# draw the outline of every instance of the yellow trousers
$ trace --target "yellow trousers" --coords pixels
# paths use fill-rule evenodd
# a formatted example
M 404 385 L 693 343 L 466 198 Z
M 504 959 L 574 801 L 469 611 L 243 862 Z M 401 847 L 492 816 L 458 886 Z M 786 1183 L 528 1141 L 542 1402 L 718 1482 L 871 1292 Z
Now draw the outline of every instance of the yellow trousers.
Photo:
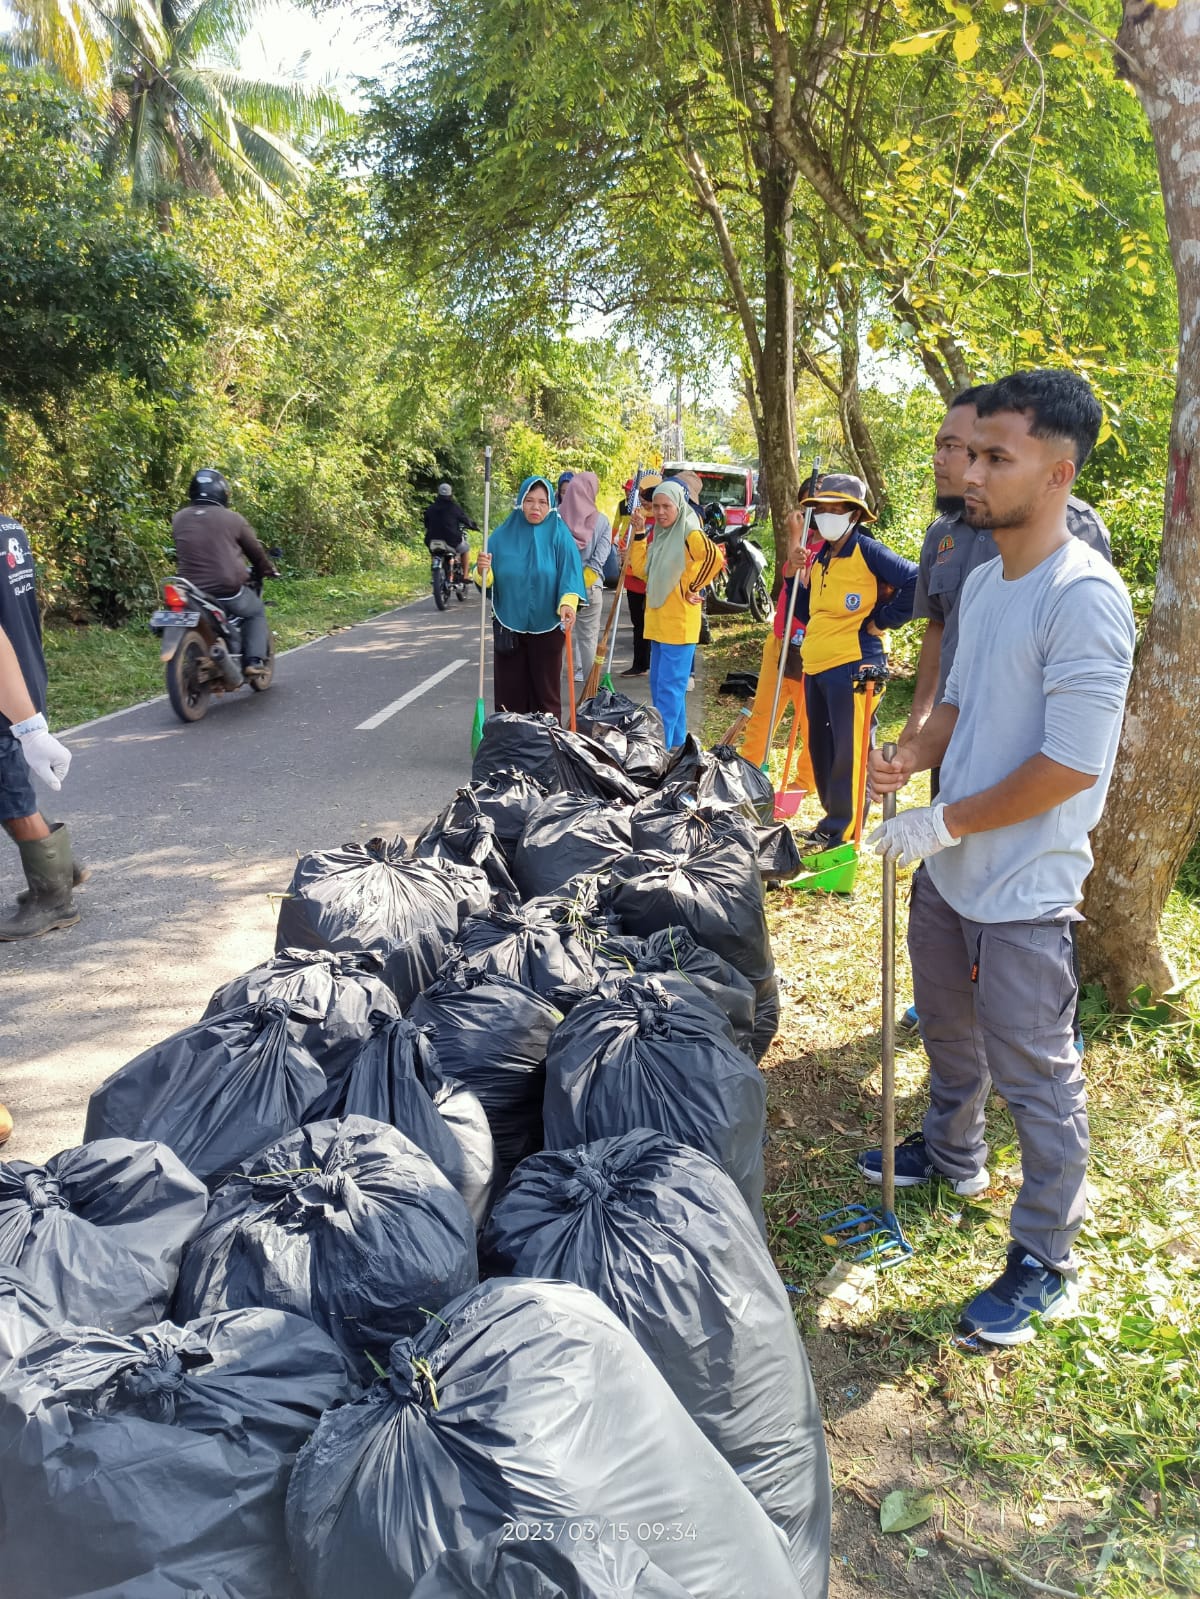
M 786 778 L 790 786 L 800 786 L 813 793 L 816 785 L 809 754 L 809 739 L 802 681 L 784 677 L 775 726 L 768 728 L 776 685 L 781 644 L 772 631 L 768 633 L 763 651 L 758 684 L 750 719 L 746 726 L 740 753 L 753 764 L 761 766 L 769 743 L 790 705 L 796 735 L 796 747 L 791 769 Z

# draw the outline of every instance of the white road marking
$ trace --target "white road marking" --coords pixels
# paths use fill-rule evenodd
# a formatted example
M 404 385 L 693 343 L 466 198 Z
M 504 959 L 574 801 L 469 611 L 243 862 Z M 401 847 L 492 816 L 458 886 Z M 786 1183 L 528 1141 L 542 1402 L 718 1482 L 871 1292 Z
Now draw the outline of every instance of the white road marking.
M 453 661 L 439 671 L 356 727 L 355 731 L 368 731 L 375 730 L 394 714 L 408 705 L 461 667 L 468 664 L 467 657 Z

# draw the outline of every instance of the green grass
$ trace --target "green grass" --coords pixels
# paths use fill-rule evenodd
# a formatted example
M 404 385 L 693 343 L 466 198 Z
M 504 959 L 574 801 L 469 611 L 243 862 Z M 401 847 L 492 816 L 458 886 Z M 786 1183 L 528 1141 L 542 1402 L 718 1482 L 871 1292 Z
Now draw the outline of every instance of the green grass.
M 164 692 L 163 670 L 158 657 L 158 641 L 148 632 L 147 618 L 138 618 L 118 628 L 50 622 L 45 631 L 45 650 L 49 671 L 50 723 L 54 729 L 69 727 Z M 429 567 L 424 551 L 397 550 L 387 562 L 375 569 L 325 578 L 284 579 L 266 584 L 270 620 L 278 650 L 285 650 L 413 599 L 429 585 Z
M 858 1306 L 833 1314 L 817 1288 L 835 1260 L 815 1220 L 823 1211 L 866 1198 L 852 1162 L 858 1149 L 878 1140 L 881 873 L 869 855 L 850 899 L 773 893 L 768 908 L 786 998 L 781 1033 L 766 1063 L 770 1110 L 768 1221 L 776 1263 L 797 1292 L 798 1314 L 820 1375 L 834 1357 L 837 1382 L 824 1390 L 839 1505 L 834 1544 L 844 1595 L 900 1591 L 900 1574 L 922 1556 L 920 1593 L 932 1599 L 1007 1598 L 1032 1591 L 997 1568 L 939 1542 L 938 1525 L 1003 1552 L 1023 1572 L 1061 1591 L 1125 1599 L 1200 1592 L 1200 1018 L 1163 1020 L 1149 1005 L 1129 1017 L 1110 1016 L 1097 992 L 1089 992 L 1085 1023 L 1092 1144 L 1089 1221 L 1079 1242 L 1085 1299 L 1079 1319 L 1050 1326 L 1026 1349 L 971 1354 L 954 1341 L 957 1311 L 1003 1264 L 1009 1208 L 1019 1181 L 1019 1154 L 1008 1110 L 994 1099 L 988 1112 L 993 1186 L 977 1200 L 963 1201 L 945 1187 L 900 1193 L 897 1213 L 916 1254 L 901 1267 L 873 1275 Z M 761 631 L 723 621 L 706 656 L 710 737 L 728 726 L 733 702 L 711 692 L 730 665 L 756 666 Z M 865 1507 L 899 1485 L 935 1493 L 939 1511 L 928 1527 L 886 1539 Z M 902 1035 L 897 1060 L 898 1130 L 918 1128 L 925 1103 L 926 1060 L 919 1042 Z M 1200 906 L 1177 891 L 1164 918 L 1165 938 L 1181 972 L 1200 971 Z M 895 735 L 907 712 L 912 686 L 890 684 L 881 715 L 881 733 Z M 888 1418 L 908 1405 L 929 1433 L 897 1453 Z M 910 978 L 902 939 L 896 989 L 901 1007 L 908 1002 Z M 854 1542 L 854 1527 L 869 1521 L 874 1531 Z M 816 820 L 809 801 L 797 821 Z

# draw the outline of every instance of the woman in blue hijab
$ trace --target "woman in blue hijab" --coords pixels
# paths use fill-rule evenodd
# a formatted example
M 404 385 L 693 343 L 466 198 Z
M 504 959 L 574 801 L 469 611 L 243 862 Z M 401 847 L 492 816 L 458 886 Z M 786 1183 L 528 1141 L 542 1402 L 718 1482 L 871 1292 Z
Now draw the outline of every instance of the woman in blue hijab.
M 489 554 L 478 558 L 479 571 L 486 574 L 492 594 L 494 641 L 494 690 L 496 710 L 517 713 L 548 712 L 561 719 L 561 676 L 565 635 L 574 625 L 577 607 L 586 592 L 578 545 L 556 509 L 554 491 L 547 478 L 532 476 L 522 482 L 514 510 L 489 536 Z

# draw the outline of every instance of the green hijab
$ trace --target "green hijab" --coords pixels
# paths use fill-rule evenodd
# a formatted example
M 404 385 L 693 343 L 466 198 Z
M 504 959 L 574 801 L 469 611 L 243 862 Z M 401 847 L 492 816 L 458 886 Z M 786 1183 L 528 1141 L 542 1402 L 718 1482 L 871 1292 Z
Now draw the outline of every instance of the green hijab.
M 657 522 L 647 556 L 646 599 L 648 607 L 656 609 L 663 605 L 680 583 L 686 565 L 686 541 L 688 534 L 701 528 L 700 521 L 687 502 L 686 492 L 682 484 L 670 479 L 654 488 L 654 495 L 668 497 L 675 503 L 678 513 L 672 527 L 664 528 Z

